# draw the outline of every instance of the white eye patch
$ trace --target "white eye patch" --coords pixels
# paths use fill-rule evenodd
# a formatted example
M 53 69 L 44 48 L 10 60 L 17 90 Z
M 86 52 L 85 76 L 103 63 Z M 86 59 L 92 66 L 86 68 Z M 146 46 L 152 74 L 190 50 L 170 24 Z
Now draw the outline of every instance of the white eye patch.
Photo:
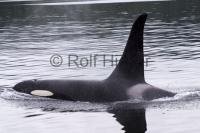
M 45 97 L 49 96 L 53 96 L 53 93 L 47 90 L 34 90 L 30 93 L 33 95 Z

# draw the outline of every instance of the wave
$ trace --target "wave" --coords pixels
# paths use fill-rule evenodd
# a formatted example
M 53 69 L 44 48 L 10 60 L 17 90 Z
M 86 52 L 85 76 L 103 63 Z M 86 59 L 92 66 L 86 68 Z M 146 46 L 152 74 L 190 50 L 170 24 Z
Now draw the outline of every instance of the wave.
M 103 104 L 86 102 L 82 102 L 76 101 L 77 102 L 71 101 L 59 100 L 47 98 L 39 97 L 21 93 L 15 91 L 11 89 L 4 89 L 4 91 L 0 93 L 0 100 L 3 99 L 10 103 L 14 103 L 16 107 L 24 107 L 28 109 L 40 109 L 44 111 L 48 111 L 63 112 L 77 112 L 81 111 L 88 112 L 99 112 L 106 111 L 108 105 L 107 103 Z
M 110 107 L 131 108 L 143 108 L 166 109 L 195 108 L 200 108 L 200 90 L 194 91 L 188 91 L 179 93 L 173 97 L 169 97 L 157 99 L 151 101 L 147 101 L 138 99 L 133 99 L 126 101 L 119 101 L 111 103 L 95 103 L 85 102 L 75 101 L 77 102 L 72 101 L 58 100 L 53 99 L 34 96 L 29 95 L 27 94 L 19 93 L 11 89 L 7 88 L 0 92 L 0 99 L 3 99 L 14 104 L 19 107 L 24 107 L 30 109 L 40 109 L 44 111 L 68 112 L 77 112 L 81 111 L 88 112 L 98 112 L 107 111 Z

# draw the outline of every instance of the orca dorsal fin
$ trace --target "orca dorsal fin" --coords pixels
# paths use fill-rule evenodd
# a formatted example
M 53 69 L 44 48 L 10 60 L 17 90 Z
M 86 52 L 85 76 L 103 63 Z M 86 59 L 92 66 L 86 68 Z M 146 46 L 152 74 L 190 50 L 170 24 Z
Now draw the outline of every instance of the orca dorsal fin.
M 131 81 L 138 82 L 145 82 L 144 77 L 144 62 L 143 43 L 143 37 L 144 27 L 146 20 L 147 16 L 146 12 L 138 17 L 132 27 L 127 43 L 121 58 L 118 64 L 115 69 L 112 73 L 108 78 L 109 79 L 119 79 L 123 78 L 127 79 Z

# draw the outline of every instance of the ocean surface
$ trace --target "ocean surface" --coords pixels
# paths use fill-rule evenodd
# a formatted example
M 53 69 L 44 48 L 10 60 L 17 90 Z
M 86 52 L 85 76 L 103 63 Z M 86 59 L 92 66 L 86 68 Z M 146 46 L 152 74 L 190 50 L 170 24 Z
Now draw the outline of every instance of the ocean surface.
M 199 133 L 200 129 L 200 38 L 200 4 L 199 0 L 176 0 L 168 1 L 162 0 L 158 1 L 152 0 L 66 0 L 0 0 L 0 108 L 0 133 L 53 133 L 57 132 L 62 133 L 139 133 L 143 132 L 150 133 Z M 22 94 L 14 91 L 12 87 L 17 83 L 24 80 L 33 79 L 92 79 L 97 80 L 104 79 L 112 72 L 115 67 L 117 62 L 111 65 L 113 55 L 115 60 L 119 59 L 125 46 L 132 25 L 137 16 L 144 12 L 148 13 L 148 18 L 145 27 L 144 35 L 145 73 L 145 78 L 147 82 L 155 86 L 177 93 L 174 97 L 157 99 L 150 101 L 140 101 L 136 100 L 124 101 L 120 101 L 112 103 L 101 103 L 75 102 L 49 99 Z M 100 55 L 95 65 L 92 57 L 95 55 Z M 52 62 L 53 57 L 60 57 L 53 61 L 57 62 Z M 106 61 L 103 60 L 102 56 L 106 56 Z M 76 63 L 71 60 L 77 58 Z

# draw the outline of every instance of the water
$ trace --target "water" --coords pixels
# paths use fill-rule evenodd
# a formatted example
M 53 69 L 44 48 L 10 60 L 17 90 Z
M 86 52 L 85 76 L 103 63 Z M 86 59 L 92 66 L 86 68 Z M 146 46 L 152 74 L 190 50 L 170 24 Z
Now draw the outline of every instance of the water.
M 0 129 L 0 133 L 31 133 L 40 132 L 44 133 L 63 132 L 75 133 L 112 132 L 123 132 L 122 128 L 128 132 L 144 131 L 147 127 L 147 133 L 177 133 L 190 132 L 197 133 L 200 129 L 199 121 L 200 105 L 199 101 L 200 95 L 200 85 L 198 72 L 200 74 L 200 10 L 199 8 L 200 4 L 198 0 L 157 1 L 135 2 L 127 1 L 123 2 L 119 1 L 108 1 L 102 0 L 96 1 L 66 1 L 62 0 L 58 1 L 51 0 L 45 1 L 17 1 L 0 3 L 0 60 L 1 64 L 0 69 L 0 112 L 1 116 Z M 135 17 L 146 11 L 149 15 L 145 28 L 144 41 L 145 59 L 148 59 L 148 64 L 145 64 L 145 77 L 147 82 L 161 88 L 178 93 L 174 98 L 164 98 L 148 102 L 142 101 L 125 101 L 114 103 L 102 103 L 72 102 L 40 98 L 18 93 L 12 90 L 13 86 L 20 81 L 30 79 L 104 79 L 111 73 L 114 67 L 107 63 L 105 67 L 100 63 L 95 67 L 89 66 L 78 68 L 74 65 L 71 67 L 68 66 L 68 56 L 71 54 L 77 54 L 80 58 L 95 54 L 121 55 L 123 51 L 131 26 Z M 50 57 L 55 54 L 62 55 L 63 63 L 60 67 L 53 67 L 50 63 Z

